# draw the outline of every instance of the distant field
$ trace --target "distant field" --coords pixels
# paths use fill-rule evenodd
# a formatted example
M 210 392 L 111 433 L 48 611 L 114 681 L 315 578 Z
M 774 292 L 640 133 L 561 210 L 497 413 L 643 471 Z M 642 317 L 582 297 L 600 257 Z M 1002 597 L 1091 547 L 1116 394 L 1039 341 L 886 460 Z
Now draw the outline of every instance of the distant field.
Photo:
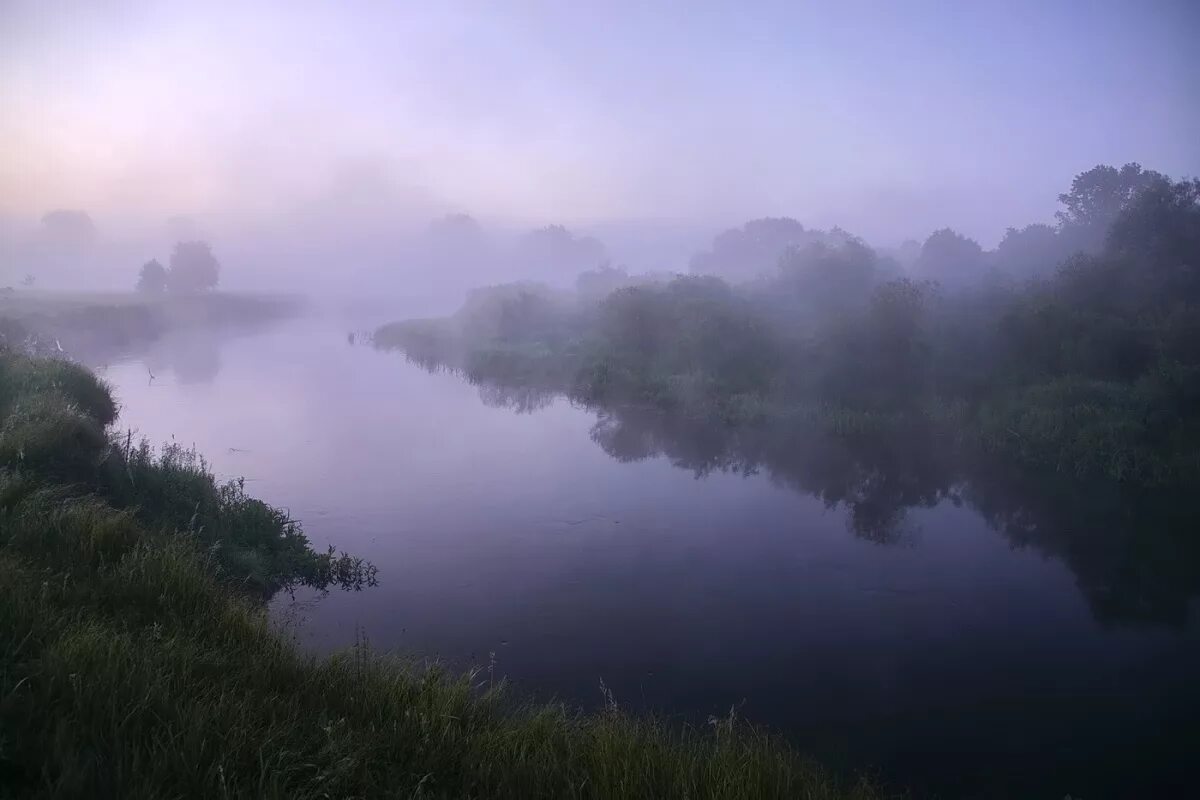
M 7 316 L 21 316 L 37 314 L 54 314 L 64 311 L 93 306 L 116 307 L 135 306 L 165 308 L 232 305 L 241 305 L 249 303 L 286 304 L 301 304 L 300 296 L 283 294 L 214 292 L 186 295 L 150 295 L 134 292 L 75 292 L 13 289 L 12 291 L 0 291 L 0 314 Z
M 153 341 L 172 329 L 224 328 L 255 325 L 297 314 L 303 305 L 303 299 L 295 295 L 212 292 L 184 295 L 149 295 L 132 292 L 69 292 L 15 290 L 0 292 L 0 339 L 17 341 L 27 352 L 61 350 L 82 358 L 111 356 Z

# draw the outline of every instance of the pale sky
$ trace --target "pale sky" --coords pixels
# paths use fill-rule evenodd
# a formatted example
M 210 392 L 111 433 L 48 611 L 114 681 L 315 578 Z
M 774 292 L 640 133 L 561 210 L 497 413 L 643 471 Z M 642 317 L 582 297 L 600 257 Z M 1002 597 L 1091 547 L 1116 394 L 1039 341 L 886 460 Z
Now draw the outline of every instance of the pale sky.
M 33 219 L 52 207 L 84 208 L 99 220 L 214 214 L 268 216 L 323 203 L 383 214 L 464 210 L 486 219 L 583 225 L 646 219 L 738 223 L 750 217 L 787 214 L 811 225 L 839 224 L 877 238 L 922 235 L 946 223 L 993 242 L 1007 225 L 1048 219 L 1072 175 L 1098 163 L 1138 162 L 1180 178 L 1200 171 L 1200 2 L 1024 2 L 630 2 L 308 2 L 80 0 L 0 0 L 0 215 Z

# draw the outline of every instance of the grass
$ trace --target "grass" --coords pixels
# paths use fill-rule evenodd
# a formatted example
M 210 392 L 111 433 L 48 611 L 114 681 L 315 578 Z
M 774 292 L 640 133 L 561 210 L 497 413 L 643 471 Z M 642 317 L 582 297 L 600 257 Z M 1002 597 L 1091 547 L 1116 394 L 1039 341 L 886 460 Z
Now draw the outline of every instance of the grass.
M 190 295 L 149 295 L 130 292 L 56 292 L 24 290 L 0 295 L 0 344 L 52 353 L 62 350 L 75 355 L 102 357 L 118 354 L 132 347 L 155 341 L 170 330 L 186 328 L 214 329 L 223 327 L 246 326 L 277 319 L 295 313 L 301 304 L 298 298 L 286 295 L 244 294 L 209 292 Z
M 312 551 L 299 528 L 281 512 L 246 496 L 239 483 L 218 486 L 197 453 L 169 448 L 162 452 L 113 437 L 108 430 L 115 407 L 98 401 L 106 387 L 80 367 L 0 353 L 0 704 L 0 797 L 247 798 L 431 797 L 452 798 L 876 798 L 881 793 L 865 780 L 847 783 L 773 737 L 731 716 L 697 729 L 628 714 L 613 704 L 600 713 L 586 715 L 560 704 L 529 704 L 478 673 L 455 675 L 374 653 L 365 644 L 333 658 L 309 657 L 271 627 L 260 597 L 292 581 L 360 588 L 375 579 L 370 566 L 350 557 Z M 88 436 L 72 433 L 74 423 L 87 423 Z

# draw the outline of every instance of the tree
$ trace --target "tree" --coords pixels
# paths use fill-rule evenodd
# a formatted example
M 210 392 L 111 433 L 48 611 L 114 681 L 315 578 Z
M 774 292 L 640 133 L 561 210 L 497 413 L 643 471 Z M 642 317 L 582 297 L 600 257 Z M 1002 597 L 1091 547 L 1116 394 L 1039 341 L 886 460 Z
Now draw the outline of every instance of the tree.
M 144 264 L 141 268 L 136 287 L 139 292 L 147 294 L 161 294 L 167 289 L 167 271 L 157 259 L 152 259 Z
M 995 252 L 996 265 L 1003 273 L 1023 278 L 1049 274 L 1069 255 L 1068 246 L 1055 227 L 1044 224 L 1032 224 L 1020 229 L 1009 227 Z
M 799 248 L 791 248 L 779 259 L 778 278 L 765 286 L 767 306 L 773 308 L 779 321 L 793 332 L 799 332 L 809 323 L 826 319 L 865 303 L 876 279 L 877 254 L 858 238 L 849 238 L 837 247 L 818 242 Z
M 832 245 L 840 244 L 853 237 L 838 229 L 827 232 L 807 229 L 795 219 L 783 217 L 751 220 L 741 227 L 727 230 L 716 236 L 709 251 L 695 255 L 691 260 L 690 269 L 692 273 L 716 275 L 732 280 L 746 280 L 768 274 L 776 268 L 781 258 L 790 250 L 818 243 Z
M 1144 170 L 1138 163 L 1128 163 L 1119 169 L 1106 165 L 1099 165 L 1075 176 L 1069 192 L 1060 194 L 1058 199 L 1066 208 L 1056 213 L 1060 228 L 1076 248 L 1095 252 L 1103 244 L 1108 228 L 1138 194 L 1149 187 L 1166 185 L 1170 182 L 1164 175 L 1152 170 Z
M 561 225 L 550 225 L 527 233 L 518 243 L 516 255 L 517 267 L 524 273 L 555 280 L 568 276 L 573 279 L 581 272 L 599 267 L 607 261 L 606 249 L 600 241 L 592 237 L 578 237 Z
M 947 287 L 960 287 L 982 276 L 983 260 L 982 248 L 977 242 L 948 228 L 943 228 L 930 235 L 923 245 L 914 269 L 921 277 L 936 281 Z
M 1144 188 L 1109 227 L 1104 253 L 1127 265 L 1128 278 L 1123 293 L 1125 302 L 1135 301 L 1161 308 L 1186 304 L 1200 304 L 1200 180 L 1185 180 L 1173 183 L 1169 180 Z
M 92 245 L 97 237 L 96 228 L 89 214 L 83 210 L 57 209 L 46 213 L 41 220 L 43 235 L 55 246 L 77 249 Z
M 469 215 L 464 213 L 450 213 L 439 219 L 430 222 L 427 232 L 430 238 L 436 241 L 455 240 L 477 240 L 483 238 L 483 230 L 477 221 Z
M 593 302 L 597 302 L 617 290 L 637 283 L 629 275 L 626 269 L 620 267 L 614 268 L 606 262 L 597 269 L 588 270 L 579 275 L 576 281 L 576 289 L 579 296 L 584 299 Z
M 213 255 L 210 244 L 202 241 L 190 241 L 176 243 L 170 259 L 170 268 L 167 274 L 167 285 L 173 292 L 186 293 L 202 291 L 215 288 L 218 283 L 220 265 Z

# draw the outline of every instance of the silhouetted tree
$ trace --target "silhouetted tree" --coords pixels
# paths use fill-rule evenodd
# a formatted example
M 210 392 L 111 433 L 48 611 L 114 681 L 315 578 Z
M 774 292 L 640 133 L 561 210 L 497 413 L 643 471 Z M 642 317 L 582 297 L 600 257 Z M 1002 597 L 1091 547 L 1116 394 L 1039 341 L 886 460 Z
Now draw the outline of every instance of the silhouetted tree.
M 1138 163 L 1128 163 L 1119 169 L 1106 165 L 1099 165 L 1078 175 L 1073 179 L 1070 191 L 1059 195 L 1059 200 L 1066 209 L 1055 214 L 1060 227 L 1075 249 L 1098 250 L 1103 243 L 1109 227 L 1136 196 L 1145 189 L 1156 185 L 1160 187 L 1170 182 L 1165 176 L 1153 170 L 1144 170 Z
M 820 318 L 850 307 L 862 305 L 868 297 L 875 277 L 878 258 L 874 251 L 860 240 L 847 235 L 842 243 L 833 246 L 820 242 L 812 243 L 804 247 L 789 249 L 779 260 L 780 284 L 787 289 L 787 301 L 791 304 L 799 303 L 798 310 Z
M 919 276 L 936 281 L 947 287 L 955 287 L 977 280 L 982 274 L 984 261 L 982 249 L 977 242 L 958 233 L 949 228 L 943 228 L 930 235 L 923 245 L 914 269 Z
M 220 265 L 212 253 L 211 246 L 202 240 L 176 243 L 171 256 L 167 284 L 171 291 L 185 293 L 202 291 L 215 288 L 218 284 Z
M 431 222 L 428 227 L 428 232 L 432 238 L 437 239 L 447 238 L 452 239 L 476 239 L 482 236 L 482 228 L 474 218 L 464 213 L 451 213 Z
M 85 247 L 94 243 L 97 237 L 96 227 L 89 214 L 81 210 L 60 209 L 48 212 L 41 219 L 43 234 L 53 245 L 74 248 Z
M 596 269 L 588 270 L 579 275 L 576 281 L 576 290 L 581 298 L 591 301 L 599 301 L 613 292 L 623 287 L 633 285 L 635 282 L 624 268 L 614 268 L 606 263 Z
M 794 218 L 759 218 L 748 222 L 740 228 L 726 230 L 714 238 L 710 251 L 695 255 L 690 261 L 690 269 L 692 273 L 717 275 L 732 280 L 745 280 L 774 272 L 781 258 L 790 250 L 818 243 L 832 245 L 840 244 L 851 237 L 839 228 L 828 232 L 807 229 Z
M 1031 224 L 1019 229 L 1009 227 L 994 254 L 995 266 L 1004 273 L 1021 278 L 1051 274 L 1069 254 L 1069 245 L 1053 226 L 1042 224 Z
M 167 289 L 167 271 L 157 259 L 152 259 L 144 264 L 141 268 L 136 287 L 139 292 L 147 294 L 161 294 Z
M 518 243 L 515 255 L 517 268 L 525 273 L 557 281 L 564 277 L 574 278 L 581 271 L 598 268 L 607 261 L 606 249 L 600 241 L 592 237 L 577 237 L 562 225 L 550 225 L 527 233 Z

